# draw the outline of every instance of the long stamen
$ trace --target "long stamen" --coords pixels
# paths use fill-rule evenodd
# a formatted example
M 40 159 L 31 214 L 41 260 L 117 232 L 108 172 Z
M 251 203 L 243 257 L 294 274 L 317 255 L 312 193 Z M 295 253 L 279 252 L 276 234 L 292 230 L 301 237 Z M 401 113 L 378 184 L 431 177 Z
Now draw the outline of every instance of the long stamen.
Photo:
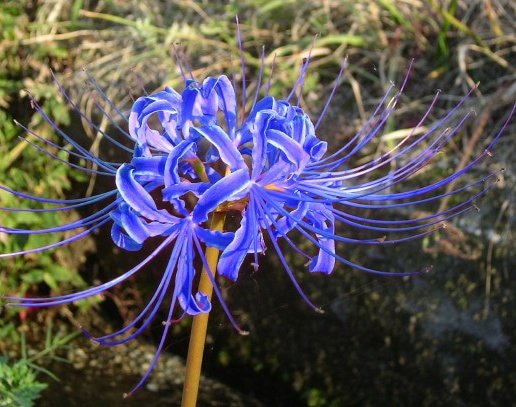
M 79 108 L 71 99 L 66 92 L 61 84 L 58 80 L 53 71 L 50 72 L 54 81 L 60 92 L 64 97 L 67 102 L 95 131 L 102 135 L 102 137 L 106 139 L 110 142 L 117 147 L 130 153 L 132 153 L 131 149 L 125 146 L 110 136 L 93 122 L 90 118 L 85 115 Z
M 336 91 L 340 84 L 343 75 L 348 65 L 348 61 L 347 56 L 342 63 L 340 69 L 329 96 L 327 100 L 319 117 L 314 126 L 316 131 L 324 118 L 330 105 Z
M 256 87 L 255 95 L 252 103 L 251 110 L 251 112 L 254 108 L 256 104 L 261 86 L 263 76 L 265 61 L 264 63 L 265 55 L 265 46 L 262 46 L 260 58 L 260 65 L 257 84 Z
M 265 88 L 265 96 L 268 96 L 270 91 L 271 83 L 274 72 L 276 56 L 276 54 L 274 54 L 273 57 L 273 59 L 271 63 L 270 73 L 268 79 L 267 84 Z
M 176 238 L 176 235 L 172 235 L 166 239 L 148 256 L 141 262 L 134 267 L 123 274 L 108 282 L 76 293 L 69 294 L 47 298 L 40 298 L 28 297 L 24 298 L 16 297 L 4 297 L 9 301 L 11 301 L 11 306 L 27 306 L 31 307 L 42 306 L 49 306 L 70 303 L 96 295 L 100 294 L 105 291 L 126 280 L 140 270 L 155 258 L 166 247 Z
M 109 214 L 107 214 L 96 220 L 100 221 L 97 224 L 86 230 L 56 243 L 50 244 L 32 249 L 27 249 L 15 252 L 5 253 L 0 253 L 0 258 L 14 257 L 17 256 L 42 252 L 51 249 L 59 247 L 81 239 L 90 234 L 104 225 L 109 221 L 110 221 Z
M 223 309 L 231 324 L 234 328 L 239 334 L 244 336 L 249 334 L 249 332 L 240 328 L 234 317 L 230 311 L 216 282 L 214 273 L 213 273 L 205 255 L 200 244 L 198 237 L 193 233 L 193 240 L 195 244 L 197 252 L 201 259 L 203 266 L 205 269 L 212 285 L 216 295 Z
M 272 230 L 266 221 L 264 224 L 276 252 L 282 264 L 284 269 L 291 280 L 295 288 L 305 302 L 307 304 L 315 311 L 319 313 L 323 313 L 324 311 L 313 303 L 304 292 L 294 275 L 279 246 Z M 260 204 L 260 202 L 256 202 L 256 206 L 258 210 L 262 217 L 273 221 L 273 217 L 268 210 L 266 204 Z
M 110 176 L 114 176 L 115 172 L 108 172 L 100 171 L 84 167 L 81 166 L 62 159 L 56 155 L 34 143 L 27 138 L 19 136 L 18 138 L 22 141 L 28 143 L 32 147 L 53 159 L 74 168 L 84 172 L 92 174 Z M 67 151 L 66 149 L 60 149 L 63 151 Z
M 128 118 L 127 117 L 111 100 L 106 94 L 89 72 L 86 68 L 83 68 L 83 72 L 87 75 L 88 82 L 94 87 L 97 92 L 102 98 L 103 100 L 107 102 L 110 107 L 126 122 L 128 122 Z
M 99 344 L 109 346 L 115 346 L 121 344 L 126 343 L 135 338 L 146 329 L 153 320 L 160 308 L 164 300 L 165 295 L 170 289 L 170 284 L 175 272 L 179 258 L 179 254 L 186 244 L 186 240 L 183 240 L 186 234 L 183 230 L 177 237 L 177 244 L 174 246 L 168 263 L 163 276 L 157 288 L 145 308 L 129 324 L 118 331 L 98 338 L 90 337 L 90 339 Z M 133 332 L 127 336 L 119 339 L 115 339 L 123 335 L 139 323 L 145 317 L 141 325 Z
M 244 116 L 246 111 L 247 96 L 246 94 L 247 90 L 246 79 L 246 75 L 245 71 L 246 69 L 245 58 L 243 48 L 242 39 L 239 21 L 238 16 L 235 17 L 236 22 L 237 40 L 238 44 L 241 63 L 242 88 L 241 90 L 242 106 L 242 116 Z
M 310 47 L 308 53 L 307 57 L 305 58 L 299 75 L 291 91 L 285 100 L 288 102 L 293 96 L 298 88 L 302 88 L 308 68 L 311 61 L 311 56 L 313 48 L 317 39 L 318 35 L 316 35 L 312 42 Z

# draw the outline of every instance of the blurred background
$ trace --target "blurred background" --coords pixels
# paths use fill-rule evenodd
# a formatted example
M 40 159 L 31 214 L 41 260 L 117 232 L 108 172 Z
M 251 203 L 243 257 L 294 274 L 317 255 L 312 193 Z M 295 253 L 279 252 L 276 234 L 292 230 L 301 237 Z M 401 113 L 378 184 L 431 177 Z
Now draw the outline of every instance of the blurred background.
M 404 96 L 382 135 L 357 158 L 356 164 L 386 152 L 424 115 L 438 88 L 444 92 L 427 123 L 437 122 L 479 81 L 480 85 L 461 112 L 474 109 L 476 113 L 452 144 L 406 188 L 425 185 L 451 173 L 481 152 L 506 118 L 516 98 L 515 47 L 516 4 L 508 0 L 401 0 L 231 1 L 227 2 L 146 0 L 2 0 L 0 10 L 0 185 L 52 198 L 80 198 L 110 187 L 48 157 L 19 138 L 27 136 L 13 118 L 48 140 L 64 145 L 48 124 L 32 109 L 27 90 L 34 96 L 58 125 L 89 149 L 105 158 L 120 159 L 69 105 L 53 81 L 52 70 L 78 107 L 102 129 L 117 134 L 96 108 L 89 74 L 120 109 L 128 112 L 135 97 L 169 86 L 181 90 L 182 82 L 174 54 L 174 48 L 190 66 L 196 78 L 225 74 L 241 78 L 234 16 L 240 16 L 249 92 L 255 91 L 262 45 L 266 50 L 266 78 L 275 57 L 271 94 L 279 98 L 287 96 L 313 43 L 312 61 L 303 90 L 302 107 L 316 120 L 346 55 L 350 63 L 319 134 L 335 151 L 363 125 L 392 81 L 400 85 L 412 58 L 414 64 Z M 304 289 L 327 313 L 315 315 L 299 297 L 273 254 L 264 258 L 258 273 L 246 264 L 237 283 L 220 282 L 229 306 L 250 336 L 239 337 L 216 304 L 211 315 L 199 406 L 253 406 L 434 405 L 459 406 L 512 405 L 516 399 L 516 321 L 514 227 L 516 221 L 514 128 L 512 124 L 491 156 L 459 181 L 464 185 L 502 167 L 506 169 L 489 195 L 477 203 L 479 210 L 465 213 L 437 235 L 402 245 L 373 248 L 342 246 L 338 251 L 359 264 L 389 271 L 412 271 L 433 264 L 434 272 L 414 278 L 373 277 L 339 265 L 331 276 L 309 275 L 302 261 L 291 254 L 289 258 Z M 131 320 L 151 296 L 166 259 L 160 259 L 136 278 L 104 295 L 66 307 L 38 310 L 0 307 L 0 406 L 160 406 L 179 405 L 190 321 L 175 326 L 165 353 L 147 386 L 129 399 L 122 400 L 148 366 L 161 332 L 161 318 L 157 318 L 147 333 L 128 345 L 108 349 L 95 347 L 77 332 L 80 324 L 98 334 L 111 331 Z M 0 294 L 22 296 L 58 295 L 100 283 L 127 270 L 152 249 L 129 256 L 113 246 L 107 229 L 90 238 L 54 251 L 0 261 Z M 84 214 L 0 212 L 1 225 L 19 228 L 46 228 L 78 218 Z M 0 252 L 4 253 L 54 243 L 60 236 L 8 237 L 0 232 Z M 453 205 L 453 200 L 385 216 L 416 217 Z M 19 207 L 24 203 L 0 190 L 0 207 Z

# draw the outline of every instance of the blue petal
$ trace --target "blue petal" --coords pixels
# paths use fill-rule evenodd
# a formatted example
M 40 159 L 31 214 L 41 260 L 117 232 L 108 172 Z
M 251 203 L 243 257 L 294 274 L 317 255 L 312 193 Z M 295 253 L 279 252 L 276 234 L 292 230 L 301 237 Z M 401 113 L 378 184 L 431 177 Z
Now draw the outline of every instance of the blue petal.
M 230 134 L 233 134 L 234 129 L 236 122 L 236 99 L 234 90 L 229 80 L 224 76 L 216 78 L 208 77 L 200 85 L 194 81 L 188 81 L 187 86 L 183 93 L 182 118 L 182 127 L 186 126 L 189 127 L 194 120 L 199 120 L 201 124 L 207 126 L 216 125 L 217 121 L 217 114 L 220 109 L 225 115 L 226 121 Z
M 207 295 L 200 291 L 195 294 L 195 300 L 197 307 L 198 311 L 202 313 L 207 313 L 211 311 L 211 304 L 210 300 Z
M 310 157 L 303 149 L 300 144 L 282 132 L 273 129 L 269 129 L 266 134 L 268 143 L 282 151 L 290 162 L 294 165 L 296 174 L 302 171 L 308 162 Z
M 250 121 L 254 120 L 255 116 L 260 112 L 265 110 L 269 110 L 276 111 L 276 101 L 274 97 L 270 96 L 266 96 L 266 97 L 257 102 L 252 110 L 249 115 L 248 120 Z
M 256 116 L 256 120 L 251 124 L 249 129 L 252 134 L 253 145 L 252 154 L 252 173 L 251 177 L 254 181 L 261 174 L 265 165 L 267 156 L 266 155 L 267 139 L 265 135 L 265 131 L 271 116 L 259 111 Z
M 165 165 L 167 156 L 154 156 L 152 157 L 136 157 L 130 162 L 134 168 L 134 174 L 140 182 L 144 180 L 155 180 L 159 177 L 163 177 L 164 173 Z
M 254 241 L 258 238 L 257 233 L 257 223 L 255 219 L 249 219 L 257 216 L 248 210 L 242 216 L 241 225 L 234 234 L 234 238 L 233 240 L 222 253 L 217 266 L 219 274 L 232 280 L 233 282 L 237 280 L 240 268 L 244 260 Z
M 182 219 L 177 218 L 177 223 L 173 224 L 166 224 L 158 222 L 148 222 L 145 226 L 147 232 L 150 237 L 159 236 L 168 236 L 173 234 L 177 229 Z
M 313 137 L 308 139 L 304 146 L 305 151 L 309 154 L 312 160 L 318 160 L 323 157 L 327 150 L 327 142 L 321 140 L 316 137 Z
M 178 172 L 178 168 L 182 158 L 188 155 L 195 143 L 190 139 L 188 139 L 183 141 L 179 144 L 173 148 L 173 150 L 167 155 L 164 171 L 164 185 L 167 187 L 176 184 L 180 182 L 180 178 Z
M 300 144 L 302 145 L 305 144 L 305 140 L 310 136 L 314 136 L 315 132 L 311 121 L 305 113 L 300 108 L 296 107 L 292 107 L 292 111 L 294 115 L 291 120 L 292 132 L 292 138 Z
M 281 235 L 285 234 L 292 230 L 296 225 L 296 219 L 302 220 L 305 216 L 310 208 L 310 204 L 306 202 L 302 201 L 298 201 L 297 204 L 298 204 L 297 208 L 290 212 L 291 216 L 287 217 L 287 216 L 282 217 L 276 221 L 276 225 L 277 233 Z
M 332 272 L 335 264 L 335 241 L 328 237 L 317 235 L 318 242 L 321 247 L 317 256 L 312 259 L 309 266 L 309 272 L 319 272 L 329 274 Z M 311 204 L 310 210 L 307 213 L 307 222 L 311 224 L 315 227 L 325 232 L 334 233 L 334 217 L 331 211 L 322 204 Z
M 234 232 L 223 232 L 211 230 L 206 229 L 196 225 L 195 228 L 195 232 L 198 238 L 206 244 L 207 246 L 214 247 L 220 250 L 223 250 L 230 244 L 234 237 Z
M 162 190 L 163 199 L 167 201 L 171 201 L 180 197 L 190 192 L 194 194 L 198 197 L 208 189 L 212 185 L 209 183 L 198 182 L 196 183 L 192 183 L 188 181 L 184 181 L 177 184 L 168 186 Z
M 181 127 L 184 127 L 184 123 L 191 121 L 196 117 L 202 116 L 202 112 L 199 105 L 195 103 L 199 93 L 196 81 L 188 81 L 187 86 L 182 94 L 182 116 Z
M 247 168 L 243 158 L 241 154 L 228 135 L 220 126 L 204 126 L 199 128 L 191 128 L 191 134 L 198 134 L 205 138 L 216 147 L 219 153 L 221 160 L 229 166 L 231 170 Z
M 166 90 L 150 96 L 145 96 L 138 99 L 133 106 L 129 118 L 129 131 L 131 136 L 143 149 L 145 155 L 150 156 L 149 147 L 166 152 L 170 151 L 174 145 L 178 143 L 181 139 L 176 133 L 177 122 L 181 103 L 181 96 L 168 87 Z M 153 114 L 157 114 L 165 131 L 162 133 L 159 131 L 151 129 L 147 123 Z
M 195 297 L 192 295 L 193 281 L 195 274 L 195 270 L 193 262 L 194 253 L 192 245 L 191 236 L 189 236 L 187 241 L 184 244 L 183 250 L 179 259 L 175 281 L 175 291 L 178 292 L 178 300 L 185 313 L 189 315 L 196 315 L 200 313 L 208 313 L 211 309 L 211 305 L 209 300 L 205 294 L 198 292 Z
M 169 222 L 174 219 L 164 210 L 158 210 L 153 199 L 143 186 L 136 182 L 133 175 L 133 168 L 129 165 L 124 163 L 118 170 L 116 176 L 116 184 L 119 192 L 123 199 L 135 210 L 141 215 L 150 220 L 165 222 Z
M 214 184 L 201 196 L 194 209 L 192 215 L 194 222 L 199 224 L 208 219 L 208 215 L 213 211 L 221 204 L 226 201 L 236 200 L 242 197 L 242 193 L 249 185 L 250 178 L 247 168 L 235 171 Z
M 142 221 L 132 210 L 127 204 L 121 204 L 116 211 L 111 212 L 111 216 L 116 224 L 124 229 L 124 230 L 129 237 L 137 243 L 140 244 L 144 242 L 149 236 Z
M 137 251 L 141 249 L 142 245 L 136 242 L 121 230 L 121 228 L 114 222 L 111 229 L 111 236 L 114 243 L 119 247 L 126 250 L 131 251 Z
M 219 109 L 223 111 L 226 119 L 226 123 L 228 127 L 230 137 L 232 137 L 236 126 L 236 105 L 237 107 L 235 91 L 229 79 L 225 75 L 221 75 L 221 76 L 217 78 L 215 86 L 214 86 L 218 96 L 219 96 Z
M 139 244 L 143 243 L 148 237 L 161 236 L 167 236 L 173 233 L 181 222 L 181 219 L 175 218 L 175 223 L 170 223 L 150 222 L 138 216 L 131 207 L 122 202 L 116 210 L 111 212 L 110 215 L 114 222 L 135 242 Z
M 275 163 L 265 172 L 261 176 L 257 181 L 259 185 L 264 186 L 275 183 L 285 184 L 288 179 L 292 174 L 292 164 L 285 161 L 280 161 Z

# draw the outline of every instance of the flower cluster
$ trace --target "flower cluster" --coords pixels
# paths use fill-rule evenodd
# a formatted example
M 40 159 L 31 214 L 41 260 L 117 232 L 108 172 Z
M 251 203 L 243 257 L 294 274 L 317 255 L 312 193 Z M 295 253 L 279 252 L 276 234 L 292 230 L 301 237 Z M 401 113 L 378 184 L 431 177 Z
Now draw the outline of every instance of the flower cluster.
M 469 185 L 443 190 L 485 157 L 498 141 L 512 114 L 484 151 L 463 168 L 432 184 L 401 192 L 395 192 L 397 187 L 427 165 L 459 131 L 471 113 L 467 113 L 454 122 L 467 96 L 443 118 L 423 132 L 416 131 L 427 119 L 438 98 L 437 94 L 427 112 L 412 132 L 387 152 L 357 167 L 349 167 L 350 160 L 380 134 L 399 100 L 402 89 L 393 94 L 394 85 L 388 90 L 363 128 L 343 146 L 331 154 L 326 154 L 328 145 L 315 134 L 336 88 L 331 92 L 322 114 L 315 124 L 301 108 L 290 101 L 306 72 L 308 61 L 303 67 L 300 78 L 287 98 L 279 100 L 266 93 L 259 101 L 257 96 L 246 117 L 239 118 L 237 98 L 233 84 L 226 76 L 210 77 L 201 82 L 186 78 L 182 94 L 170 88 L 135 100 L 128 117 L 114 105 L 90 77 L 100 96 L 128 125 L 125 141 L 116 140 L 89 121 L 91 125 L 116 147 L 131 154 L 130 159 L 122 163 L 107 162 L 94 155 L 57 127 L 34 100 L 33 106 L 75 150 L 69 153 L 92 166 L 71 165 L 86 172 L 114 178 L 114 190 L 82 199 L 54 200 L 22 193 L 0 185 L 0 189 L 21 198 L 55 206 L 32 210 L 36 212 L 72 210 L 106 201 L 104 208 L 81 220 L 49 229 L 27 230 L 0 227 L 0 233 L 27 234 L 77 232 L 54 244 L 20 252 L 0 254 L 0 258 L 39 252 L 73 242 L 110 223 L 113 242 L 126 251 L 137 251 L 153 236 L 163 240 L 145 260 L 113 280 L 80 292 L 48 298 L 9 298 L 17 305 L 39 307 L 71 303 L 103 292 L 131 277 L 167 248 L 172 248 L 169 260 L 155 293 L 141 312 L 131 323 L 114 333 L 95 338 L 85 331 L 94 341 L 104 345 L 117 345 L 131 340 L 147 328 L 167 298 L 170 306 L 160 345 L 149 370 L 137 387 L 141 385 L 154 366 L 165 341 L 170 324 L 179 316 L 210 312 L 211 304 L 206 294 L 194 288 L 195 260 L 200 259 L 214 285 L 216 294 L 234 326 L 239 329 L 224 303 L 214 278 L 215 272 L 235 282 L 247 256 L 256 270 L 269 240 L 293 284 L 305 301 L 317 311 L 299 285 L 278 243 L 281 238 L 300 256 L 307 259 L 309 272 L 332 273 L 336 261 L 368 273 L 409 276 L 412 271 L 386 272 L 355 264 L 337 252 L 336 243 L 375 245 L 391 244 L 425 236 L 441 227 L 443 222 L 468 210 L 493 184 L 496 174 L 490 174 Z M 472 191 L 465 200 L 441 212 L 415 219 L 389 219 L 385 217 L 393 209 L 431 202 L 466 191 Z M 336 223 L 379 234 L 377 238 L 363 240 L 337 234 Z M 229 213 L 237 222 L 227 223 L 225 230 L 212 230 L 208 223 L 215 213 Z M 210 270 L 203 247 L 214 247 L 222 252 L 216 270 Z M 313 245 L 314 252 L 303 252 L 291 238 L 296 231 Z M 62 149 L 26 128 L 24 129 L 52 149 Z M 101 112 L 119 129 L 118 121 L 99 105 Z M 357 216 L 355 209 L 368 209 L 371 214 L 367 217 Z M 396 162 L 396 169 L 378 176 L 379 171 L 388 167 Z M 86 119 L 58 83 L 66 100 Z M 391 239 L 385 237 L 393 233 L 402 233 L 403 237 Z M 52 157 L 57 157 L 42 147 L 37 147 Z M 25 209 L 2 208 L 10 212 Z

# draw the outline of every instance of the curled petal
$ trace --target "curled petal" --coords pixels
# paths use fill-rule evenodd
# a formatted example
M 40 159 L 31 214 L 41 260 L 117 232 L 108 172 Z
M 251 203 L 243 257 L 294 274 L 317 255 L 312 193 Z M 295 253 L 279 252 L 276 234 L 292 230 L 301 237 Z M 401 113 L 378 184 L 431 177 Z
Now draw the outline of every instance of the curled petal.
M 217 125 L 217 114 L 220 109 L 224 114 L 230 135 L 233 135 L 236 123 L 236 96 L 231 83 L 226 76 L 223 75 L 215 78 L 211 77 L 206 78 L 201 85 L 192 80 L 187 81 L 187 87 L 183 93 L 182 116 L 182 127 L 185 126 L 189 127 L 194 120 L 198 120 L 205 126 Z
M 328 143 L 319 139 L 316 137 L 311 137 L 304 145 L 304 149 L 310 156 L 311 160 L 318 160 L 322 158 L 327 151 Z
M 224 113 L 229 132 L 231 138 L 236 125 L 236 105 L 237 107 L 235 91 L 229 79 L 224 74 L 216 78 L 209 78 L 210 80 L 206 84 L 216 91 L 218 98 L 218 108 Z
M 168 186 L 174 185 L 180 182 L 179 169 L 179 165 L 183 157 L 188 156 L 191 151 L 194 147 L 195 141 L 191 139 L 183 141 L 173 149 L 167 157 L 164 169 L 164 183 L 165 187 L 170 187 Z M 184 167 L 182 170 L 184 171 Z
M 118 226 L 122 227 L 129 237 L 135 242 L 141 245 L 149 236 L 144 225 L 142 220 L 134 212 L 127 204 L 123 203 L 119 207 L 116 211 L 111 212 L 111 216 L 114 221 Z
M 198 197 L 204 193 L 210 186 L 212 184 L 208 183 L 199 182 L 193 183 L 188 181 L 184 181 L 177 184 L 170 185 L 162 191 L 164 200 L 170 201 L 188 193 L 192 193 Z
M 207 246 L 214 247 L 220 250 L 224 250 L 234 239 L 234 232 L 223 232 L 212 230 L 206 229 L 196 225 L 195 228 L 195 232 L 198 238 L 206 244 Z
M 251 124 L 249 129 L 252 135 L 253 146 L 252 153 L 252 174 L 251 178 L 255 181 L 262 172 L 266 163 L 267 139 L 265 133 L 268 123 L 270 119 L 270 115 L 268 115 L 263 112 L 258 112 L 255 120 Z
M 193 249 L 192 236 L 190 232 L 186 238 L 187 242 L 183 242 L 183 251 L 179 259 L 175 281 L 175 291 L 177 295 L 179 303 L 184 312 L 189 315 L 196 315 L 200 313 L 208 313 L 211 309 L 211 304 L 207 296 L 203 293 L 199 292 L 194 296 L 192 295 L 193 281 L 196 273 L 193 262 L 193 258 L 195 254 Z
M 127 164 L 123 164 L 118 170 L 116 176 L 116 183 L 119 193 L 128 204 L 141 215 L 148 219 L 163 222 L 173 222 L 174 218 L 164 210 L 158 210 L 153 199 L 143 186 L 134 180 L 133 167 Z
M 181 139 L 176 133 L 176 123 L 178 119 L 181 103 L 181 95 L 167 87 L 165 90 L 154 95 L 141 97 L 133 105 L 129 118 L 129 129 L 130 135 L 145 152 L 145 155 L 151 156 L 149 147 L 165 152 L 171 151 L 174 145 L 178 143 Z M 163 133 L 150 127 L 147 122 L 153 114 L 157 114 L 165 131 Z
M 219 205 L 225 202 L 240 199 L 242 196 L 244 191 L 248 188 L 250 179 L 248 169 L 241 169 L 230 174 L 214 184 L 201 196 L 192 213 L 194 223 L 201 223 L 207 220 L 209 213 L 213 212 Z
M 283 152 L 288 161 L 293 164 L 294 168 L 293 173 L 297 174 L 301 172 L 309 161 L 310 157 L 303 149 L 302 146 L 284 133 L 277 130 L 271 129 L 267 131 L 267 142 Z
M 318 255 L 312 259 L 309 265 L 309 272 L 319 272 L 329 274 L 333 271 L 335 263 L 335 241 L 329 237 L 317 234 L 316 235 L 320 248 Z M 308 223 L 310 223 L 316 228 L 325 232 L 334 233 L 334 217 L 331 211 L 322 204 L 311 204 L 306 216 Z
M 233 281 L 237 280 L 240 268 L 245 258 L 255 239 L 258 239 L 257 230 L 256 219 L 253 219 L 256 215 L 248 210 L 243 214 L 242 218 L 241 225 L 235 233 L 233 239 L 221 254 L 217 267 L 219 274 Z
M 144 219 L 137 214 L 128 204 L 121 203 L 118 208 L 110 213 L 111 218 L 113 219 L 114 223 L 125 231 L 125 234 L 138 244 L 142 244 L 147 238 L 157 236 L 167 236 L 174 230 L 176 225 L 180 223 L 180 219 L 176 218 L 176 222 L 163 223 L 150 221 Z
M 247 168 L 242 155 L 235 146 L 227 133 L 219 126 L 204 126 L 199 128 L 192 128 L 191 131 L 194 134 L 198 134 L 208 140 L 211 144 L 215 146 L 222 161 L 232 170 Z
M 166 156 L 155 156 L 151 157 L 136 157 L 130 162 L 134 168 L 134 173 L 140 182 L 143 181 L 149 181 L 156 180 L 156 178 L 163 177 L 164 171 L 165 170 Z
M 291 107 L 294 115 L 291 120 L 292 132 L 292 138 L 302 145 L 304 145 L 306 140 L 310 139 L 315 137 L 315 132 L 313 124 L 306 114 L 300 108 L 296 107 Z
M 127 235 L 120 227 L 117 223 L 113 223 L 111 230 L 111 237 L 114 243 L 119 247 L 126 250 L 131 251 L 136 251 L 141 250 L 142 244 L 137 242 Z
M 309 202 L 299 201 L 298 200 L 298 204 L 297 208 L 290 212 L 290 216 L 284 216 L 277 220 L 276 225 L 276 229 L 279 234 L 283 235 L 287 233 L 293 229 L 296 225 L 296 219 L 302 220 L 306 215 L 309 209 L 311 209 Z

